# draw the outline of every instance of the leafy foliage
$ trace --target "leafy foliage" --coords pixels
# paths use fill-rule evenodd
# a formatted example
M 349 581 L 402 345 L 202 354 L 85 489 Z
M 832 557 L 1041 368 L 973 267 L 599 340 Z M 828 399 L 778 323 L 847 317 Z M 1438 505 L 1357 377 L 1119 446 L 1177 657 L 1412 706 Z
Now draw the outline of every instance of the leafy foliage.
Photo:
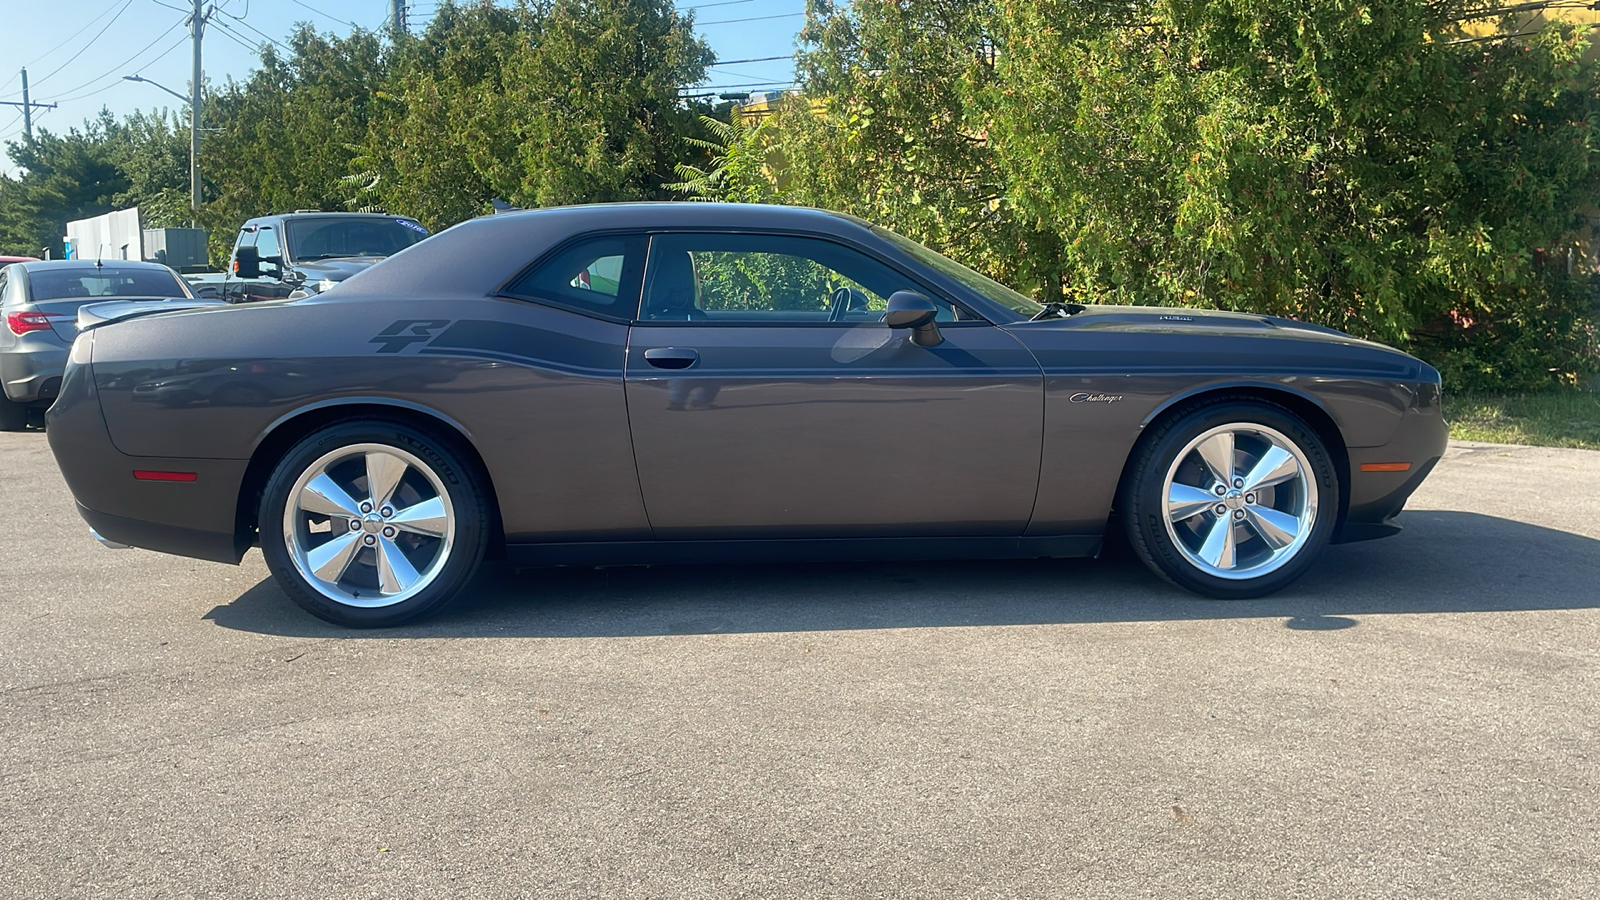
M 1084 301 L 1217 306 L 1307 319 L 1415 350 L 1445 368 L 1452 387 L 1528 387 L 1600 368 L 1588 280 L 1567 276 L 1568 261 L 1588 258 L 1579 210 L 1592 207 L 1600 182 L 1596 158 L 1597 69 L 1585 57 L 1587 34 L 1557 23 L 1516 39 L 1480 39 L 1458 24 L 1489 6 L 1475 0 L 1334 0 L 1310 5 L 1286 0 L 1140 0 L 1081 3 L 1064 0 L 857 0 L 848 8 L 811 0 L 802 59 L 809 102 L 790 104 L 746 144 L 764 144 L 787 163 L 780 174 L 729 171 L 724 194 L 756 191 L 789 202 L 844 209 L 889 225 L 1047 300 L 1064 293 Z

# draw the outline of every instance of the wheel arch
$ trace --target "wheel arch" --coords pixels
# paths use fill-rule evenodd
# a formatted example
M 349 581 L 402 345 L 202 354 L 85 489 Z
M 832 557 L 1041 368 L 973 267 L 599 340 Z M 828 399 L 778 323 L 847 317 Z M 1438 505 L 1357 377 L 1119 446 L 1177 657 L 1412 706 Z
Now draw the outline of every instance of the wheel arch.
M 256 543 L 260 502 L 267 483 L 278 463 L 297 442 L 319 429 L 338 422 L 356 419 L 375 419 L 399 422 L 435 435 L 449 442 L 477 472 L 485 487 L 490 513 L 489 558 L 501 558 L 504 554 L 504 530 L 497 492 L 491 474 L 468 429 L 455 420 L 431 408 L 391 398 L 357 397 L 326 401 L 306 406 L 280 417 L 262 431 L 252 450 L 236 504 L 235 543 L 241 554 Z
M 1350 493 L 1350 468 L 1348 448 L 1341 429 L 1330 411 L 1313 396 L 1283 385 L 1254 382 L 1239 382 L 1226 384 L 1214 384 L 1176 395 L 1153 410 L 1141 424 L 1140 436 L 1130 448 L 1121 470 L 1115 503 L 1120 506 L 1131 475 L 1131 466 L 1145 443 L 1161 424 L 1206 405 L 1240 399 L 1262 401 L 1283 407 L 1305 421 L 1323 442 L 1334 464 L 1339 486 L 1339 505 L 1334 534 L 1339 534 L 1349 507 Z

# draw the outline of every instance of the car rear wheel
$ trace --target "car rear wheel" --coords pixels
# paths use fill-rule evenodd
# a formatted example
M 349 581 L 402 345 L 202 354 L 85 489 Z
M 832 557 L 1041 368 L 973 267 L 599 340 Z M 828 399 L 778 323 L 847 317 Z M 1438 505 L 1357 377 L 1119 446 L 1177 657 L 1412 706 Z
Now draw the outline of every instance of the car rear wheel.
M 486 499 L 476 474 L 447 440 L 400 423 L 365 421 L 336 425 L 311 434 L 289 451 L 276 467 L 264 492 L 259 522 L 262 550 L 271 571 L 290 599 L 315 616 L 349 627 L 388 627 L 435 611 L 464 589 L 482 560 L 488 535 Z
M 28 409 L 26 405 L 13 402 L 0 394 L 0 432 L 16 432 L 25 430 L 28 423 Z
M 1287 409 L 1260 401 L 1237 399 L 1203 404 L 1157 427 L 1136 453 L 1122 503 L 1129 540 L 1142 560 L 1157 574 L 1188 590 L 1220 600 L 1263 596 L 1285 587 L 1305 573 L 1328 541 L 1339 509 L 1338 474 L 1322 441 L 1304 421 Z

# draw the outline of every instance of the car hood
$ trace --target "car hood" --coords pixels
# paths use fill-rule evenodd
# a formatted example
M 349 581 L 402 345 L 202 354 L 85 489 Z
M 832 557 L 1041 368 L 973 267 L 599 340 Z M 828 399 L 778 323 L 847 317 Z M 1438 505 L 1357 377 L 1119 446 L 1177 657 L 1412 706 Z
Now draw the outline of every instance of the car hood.
M 1388 349 L 1386 345 L 1364 340 L 1332 328 L 1279 317 L 1227 311 L 1170 307 L 1093 305 L 1081 307 L 1083 311 L 1069 317 L 1048 319 L 1007 326 L 1019 332 L 1048 329 L 1159 333 L 1223 334 L 1271 336 L 1360 345 Z
M 365 270 L 387 258 L 382 256 L 360 256 L 323 259 L 303 262 L 298 262 L 293 265 L 294 270 L 304 275 L 307 285 L 315 284 L 320 281 L 341 282 Z
M 1322 326 L 1266 315 L 1170 307 L 1088 306 L 1068 317 L 1010 324 L 1004 327 L 1032 350 L 1048 368 L 1085 366 L 1098 369 L 1186 366 L 1221 371 L 1342 371 L 1358 377 L 1391 377 L 1437 381 L 1439 374 L 1424 362 L 1397 349 Z

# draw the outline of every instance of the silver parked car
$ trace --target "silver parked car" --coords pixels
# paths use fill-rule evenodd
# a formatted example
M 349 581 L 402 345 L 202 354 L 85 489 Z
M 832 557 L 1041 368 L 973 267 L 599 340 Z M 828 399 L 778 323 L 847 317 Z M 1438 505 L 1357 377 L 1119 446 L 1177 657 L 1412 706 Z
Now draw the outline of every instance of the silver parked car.
M 77 335 L 77 308 L 90 303 L 138 298 L 148 300 L 176 299 L 193 300 L 194 294 L 176 272 L 164 265 L 131 261 L 46 260 L 14 263 L 0 268 L 0 314 L 5 319 L 0 336 L 0 431 L 19 431 L 27 426 L 30 409 L 46 410 L 58 394 L 71 343 Z

